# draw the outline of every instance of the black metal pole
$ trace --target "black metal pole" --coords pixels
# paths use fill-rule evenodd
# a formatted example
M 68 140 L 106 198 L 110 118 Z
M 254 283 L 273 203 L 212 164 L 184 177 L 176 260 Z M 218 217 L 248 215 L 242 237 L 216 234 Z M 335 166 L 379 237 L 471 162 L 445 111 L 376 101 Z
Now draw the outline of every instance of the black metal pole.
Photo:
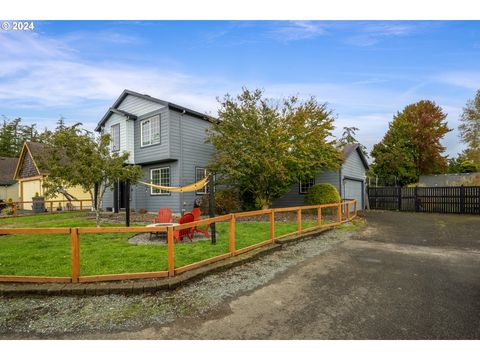
M 120 204 L 119 203 L 119 181 L 116 181 L 114 187 L 113 195 L 114 199 L 113 204 L 114 209 L 114 213 L 118 213 L 119 211 Z
M 215 217 L 215 192 L 214 175 L 210 174 L 208 179 L 209 183 L 208 182 L 209 196 L 209 217 L 211 218 Z M 212 244 L 216 244 L 216 228 L 215 223 L 211 223 L 211 242 Z
M 125 218 L 126 227 L 129 227 L 130 225 L 130 183 L 128 180 L 125 182 L 124 189 L 124 195 L 125 209 L 126 213 Z
M 94 190 L 94 208 L 96 211 L 98 204 L 98 192 L 99 188 L 98 183 L 95 183 Z

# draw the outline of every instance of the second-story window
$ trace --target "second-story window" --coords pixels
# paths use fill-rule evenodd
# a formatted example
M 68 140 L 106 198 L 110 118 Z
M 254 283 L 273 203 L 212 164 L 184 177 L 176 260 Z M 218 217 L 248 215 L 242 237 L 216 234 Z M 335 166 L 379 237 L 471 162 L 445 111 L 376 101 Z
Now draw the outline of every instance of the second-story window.
M 111 145 L 112 151 L 119 151 L 120 149 L 120 124 L 116 124 L 112 126 L 111 127 Z
M 146 146 L 160 143 L 160 115 L 157 115 L 142 121 L 140 125 L 141 129 L 141 146 Z

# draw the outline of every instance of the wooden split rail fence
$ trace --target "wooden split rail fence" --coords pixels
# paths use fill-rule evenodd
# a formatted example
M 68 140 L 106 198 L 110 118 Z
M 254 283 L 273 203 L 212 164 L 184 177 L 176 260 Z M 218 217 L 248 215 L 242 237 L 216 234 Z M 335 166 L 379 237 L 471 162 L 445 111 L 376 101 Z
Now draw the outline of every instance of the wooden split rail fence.
M 271 244 L 279 239 L 320 229 L 334 227 L 351 220 L 357 216 L 357 205 L 355 200 L 346 200 L 341 203 L 309 206 L 270 209 L 229 214 L 178 225 L 165 227 L 106 227 L 102 228 L 90 227 L 66 228 L 0 228 L 0 234 L 6 235 L 19 234 L 69 234 L 71 241 L 71 277 L 35 276 L 0 275 L 0 282 L 38 282 L 79 283 L 121 280 L 170 277 L 234 256 Z M 82 276 L 80 264 L 80 248 L 81 234 L 118 233 L 154 233 L 163 232 L 167 234 L 167 246 L 168 268 L 164 271 Z M 174 253 L 175 255 L 174 231 L 190 228 L 197 226 L 203 226 L 225 221 L 229 221 L 229 252 L 197 262 L 179 267 L 175 267 Z M 236 219 L 254 216 L 269 216 L 270 229 L 269 239 L 240 249 L 236 249 L 235 236 Z M 297 231 L 275 237 L 275 214 L 286 212 L 296 212 Z M 302 228 L 302 210 L 316 210 L 316 225 L 306 229 Z M 322 224 L 322 210 L 332 207 L 336 212 L 336 221 Z

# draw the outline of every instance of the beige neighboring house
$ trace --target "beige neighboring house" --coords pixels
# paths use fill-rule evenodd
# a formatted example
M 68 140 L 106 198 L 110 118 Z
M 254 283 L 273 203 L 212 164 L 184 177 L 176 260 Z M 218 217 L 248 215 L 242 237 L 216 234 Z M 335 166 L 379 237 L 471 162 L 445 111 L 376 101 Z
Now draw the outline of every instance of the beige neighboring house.
M 37 160 L 45 153 L 45 145 L 41 143 L 31 142 L 26 142 L 23 146 L 21 153 L 16 166 L 14 178 L 18 183 L 18 195 L 19 201 L 32 201 L 32 198 L 37 194 L 42 197 L 44 193 L 43 186 L 44 177 L 48 176 L 48 170 L 46 169 L 39 168 Z M 82 200 L 91 198 L 90 194 L 79 187 L 75 187 L 71 188 L 65 189 L 70 195 L 77 199 Z M 51 200 L 55 201 L 62 200 L 67 200 L 65 196 L 59 195 L 52 198 L 47 198 L 44 200 Z M 24 210 L 32 210 L 32 203 L 27 203 L 22 205 Z M 64 201 L 61 206 L 64 207 L 65 203 Z M 58 203 L 53 206 L 57 207 Z
M 14 201 L 18 201 L 19 194 L 18 189 L 18 184 L 14 177 L 16 167 L 18 162 L 18 158 L 0 157 L 0 200 L 5 201 L 11 199 Z

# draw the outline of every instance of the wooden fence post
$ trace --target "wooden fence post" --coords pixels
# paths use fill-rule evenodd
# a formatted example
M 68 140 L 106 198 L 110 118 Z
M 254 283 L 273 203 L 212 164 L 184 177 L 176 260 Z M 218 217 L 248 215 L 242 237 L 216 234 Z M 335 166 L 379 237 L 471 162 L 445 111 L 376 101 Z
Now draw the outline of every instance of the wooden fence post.
M 168 270 L 169 276 L 174 276 L 174 245 L 173 232 L 173 228 L 174 227 L 170 226 L 167 229 L 167 236 L 168 256 Z
M 317 225 L 321 225 L 322 221 L 322 215 L 321 206 L 319 206 L 317 210 Z
M 349 220 L 350 218 L 350 203 L 347 203 L 346 206 L 346 220 Z
M 340 203 L 338 204 L 337 219 L 338 223 L 341 223 L 342 221 L 342 203 Z
M 53 213 L 53 201 L 50 201 L 50 212 Z
M 273 209 L 271 209 L 270 216 L 270 239 L 273 243 L 274 242 L 275 234 L 275 210 Z
M 354 204 L 354 217 L 357 217 L 357 202 L 355 199 Z
M 78 283 L 80 274 L 80 241 L 79 237 L 78 228 L 72 228 L 70 229 L 71 237 L 72 259 L 72 270 L 71 275 L 72 279 L 72 283 Z
M 302 211 L 300 207 L 297 211 L 297 232 L 300 234 L 302 231 Z
M 84 201 L 80 200 L 80 211 L 84 210 L 83 209 L 83 202 Z
M 229 223 L 229 251 L 233 257 L 234 254 L 235 255 L 236 248 L 235 243 L 235 218 L 234 214 L 231 214 L 231 215 Z

